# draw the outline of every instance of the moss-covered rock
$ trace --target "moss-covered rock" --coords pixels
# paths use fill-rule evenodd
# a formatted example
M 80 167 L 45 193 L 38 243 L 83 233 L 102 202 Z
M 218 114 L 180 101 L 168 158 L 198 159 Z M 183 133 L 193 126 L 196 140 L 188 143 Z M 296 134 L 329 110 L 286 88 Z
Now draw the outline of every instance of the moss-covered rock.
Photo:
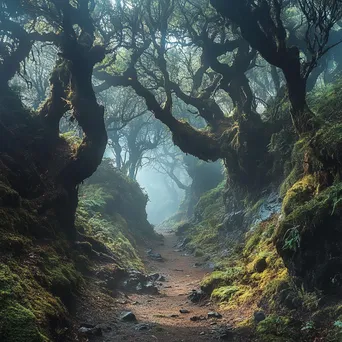
M 342 247 L 342 231 L 340 226 L 342 211 L 342 187 L 341 183 L 337 183 L 314 196 L 303 202 L 297 202 L 293 209 L 281 222 L 275 234 L 275 242 L 279 253 L 282 257 L 291 274 L 302 279 L 306 288 L 311 289 L 317 288 L 328 291 L 338 288 L 342 281 L 341 267 L 342 265 L 342 257 L 341 253 Z M 307 198 L 307 187 L 301 187 L 297 189 L 304 191 L 304 195 L 296 194 L 296 197 L 303 197 Z
M 318 185 L 316 178 L 312 175 L 307 175 L 293 185 L 287 192 L 284 198 L 283 203 L 282 209 L 285 215 L 288 215 L 298 207 L 310 200 L 314 195 L 317 189 Z
M 8 342 L 41 342 L 48 341 L 48 339 L 42 335 L 39 331 L 37 327 L 37 320 L 35 316 L 31 311 L 19 304 L 15 302 L 8 302 L 0 308 L 0 340 Z

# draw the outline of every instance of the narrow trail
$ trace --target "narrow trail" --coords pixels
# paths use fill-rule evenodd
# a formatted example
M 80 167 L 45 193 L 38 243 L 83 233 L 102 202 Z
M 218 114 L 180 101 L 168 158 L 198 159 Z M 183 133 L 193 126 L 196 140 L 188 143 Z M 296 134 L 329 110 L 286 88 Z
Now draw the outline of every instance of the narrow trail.
M 198 289 L 200 281 L 209 270 L 194 265 L 201 260 L 176 249 L 177 238 L 172 234 L 164 234 L 164 243 L 153 246 L 153 251 L 161 254 L 164 259 L 163 262 L 151 260 L 146 257 L 145 262 L 146 268 L 149 273 L 158 273 L 166 278 L 165 282 L 159 282 L 160 294 L 155 295 L 137 294 L 126 295 L 113 299 L 97 293 L 90 303 L 88 298 L 81 309 L 80 316 L 85 318 L 85 322 L 91 320 L 102 327 L 102 336 L 89 338 L 90 341 L 113 342 L 119 341 L 140 342 L 150 342 L 154 341 L 165 342 L 176 342 L 217 341 L 232 323 L 224 313 L 222 319 L 212 318 L 207 320 L 208 312 L 214 311 L 221 312 L 210 300 L 204 300 L 198 304 L 194 304 L 187 298 L 192 289 Z M 137 322 L 121 322 L 118 318 L 121 312 L 130 311 L 135 314 Z M 189 318 L 202 316 L 206 318 L 198 321 L 193 321 Z M 187 309 L 190 313 L 180 313 L 180 309 Z M 230 341 L 230 337 L 223 339 Z M 92 292 L 90 287 L 87 292 Z

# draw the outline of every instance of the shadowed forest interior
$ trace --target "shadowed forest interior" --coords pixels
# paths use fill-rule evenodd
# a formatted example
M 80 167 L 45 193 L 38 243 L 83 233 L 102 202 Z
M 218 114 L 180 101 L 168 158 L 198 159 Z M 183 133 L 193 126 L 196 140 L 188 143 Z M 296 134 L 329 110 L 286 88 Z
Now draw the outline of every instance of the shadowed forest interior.
M 0 342 L 83 342 L 140 341 L 185 342 L 208 341 L 254 342 L 342 342 L 342 0 L 0 0 Z

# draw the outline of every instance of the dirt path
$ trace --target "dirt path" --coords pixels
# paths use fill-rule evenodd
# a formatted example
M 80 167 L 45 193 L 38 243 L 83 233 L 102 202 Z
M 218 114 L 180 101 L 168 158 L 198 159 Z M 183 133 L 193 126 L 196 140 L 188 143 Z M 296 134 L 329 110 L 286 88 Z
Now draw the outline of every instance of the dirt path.
M 161 254 L 165 261 L 161 262 L 146 259 L 146 267 L 149 273 L 158 273 L 165 276 L 166 281 L 160 283 L 160 295 L 146 295 L 134 294 L 118 299 L 112 304 L 112 299 L 100 295 L 94 300 L 93 307 L 89 312 L 92 317 L 87 316 L 87 320 L 92 319 L 102 324 L 103 336 L 91 338 L 90 340 L 108 342 L 120 341 L 149 342 L 153 341 L 168 342 L 174 342 L 217 341 L 222 334 L 229 326 L 229 318 L 224 315 L 222 319 L 215 318 L 196 321 L 189 320 L 194 316 L 203 316 L 207 318 L 209 311 L 220 311 L 210 301 L 205 300 L 198 304 L 193 304 L 187 297 L 191 290 L 199 288 L 199 283 L 208 270 L 194 265 L 201 260 L 176 250 L 177 237 L 167 233 L 163 243 L 153 247 L 153 251 Z M 124 311 L 132 311 L 135 315 L 138 322 L 121 322 L 117 316 Z M 190 313 L 180 313 L 179 309 L 186 309 Z M 93 313 L 95 306 L 99 306 L 101 310 Z M 82 310 L 88 310 L 85 306 Z

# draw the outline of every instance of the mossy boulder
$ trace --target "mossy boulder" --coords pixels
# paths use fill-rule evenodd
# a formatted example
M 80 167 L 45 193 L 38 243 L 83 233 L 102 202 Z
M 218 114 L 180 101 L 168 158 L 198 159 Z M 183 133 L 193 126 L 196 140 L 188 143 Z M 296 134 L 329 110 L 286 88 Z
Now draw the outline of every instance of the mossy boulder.
M 39 331 L 37 327 L 37 320 L 35 316 L 31 311 L 19 304 L 15 302 L 9 302 L 0 308 L 0 340 L 8 342 L 41 342 L 48 341 L 48 339 L 42 335 Z
M 257 259 L 254 264 L 254 269 L 257 273 L 261 273 L 266 269 L 268 265 L 265 257 L 261 257 Z
M 283 201 L 283 205 L 282 209 L 284 214 L 287 215 L 294 211 L 297 207 L 302 205 L 313 197 L 315 192 L 317 188 L 317 181 L 313 175 L 308 175 L 303 178 L 294 184 L 287 192 Z
M 301 203 L 296 201 L 297 205 L 293 209 L 280 223 L 275 234 L 275 242 L 278 252 L 282 257 L 291 275 L 302 281 L 306 289 L 313 290 L 316 288 L 327 292 L 331 291 L 338 290 L 342 284 L 342 231 L 341 227 L 342 211 L 342 183 L 336 183 L 317 194 L 310 199 Z M 307 197 L 307 187 L 301 187 L 304 193 L 303 197 Z M 296 194 L 296 198 L 302 198 L 301 194 Z
M 3 264 L 0 264 L 0 340 L 8 342 L 42 342 L 47 340 L 39 331 L 37 327 L 38 325 L 38 320 L 33 311 L 23 306 L 19 301 L 25 301 L 25 291 L 23 285 L 19 276 L 13 273 L 9 267 Z

